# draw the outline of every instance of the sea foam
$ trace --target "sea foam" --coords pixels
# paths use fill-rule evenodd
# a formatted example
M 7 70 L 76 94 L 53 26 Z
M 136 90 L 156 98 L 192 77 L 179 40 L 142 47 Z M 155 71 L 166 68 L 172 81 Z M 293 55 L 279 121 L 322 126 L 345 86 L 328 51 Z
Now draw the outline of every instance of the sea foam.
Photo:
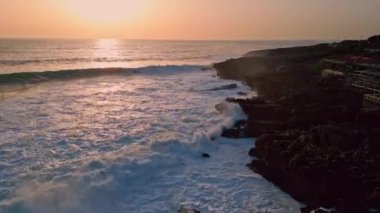
M 164 74 L 165 68 L 126 76 L 121 75 L 101 76 L 94 78 L 71 81 L 49 82 L 15 97 L 3 100 L 0 104 L 2 115 L 0 123 L 1 154 L 0 161 L 3 166 L 0 175 L 1 179 L 6 181 L 0 182 L 0 210 L 7 212 L 175 212 L 182 207 L 199 209 L 203 212 L 256 212 L 260 211 L 281 212 L 297 212 L 300 207 L 298 203 L 259 175 L 255 174 L 244 165 L 251 160 L 247 152 L 254 144 L 254 139 L 241 139 L 237 140 L 220 137 L 222 130 L 232 126 L 236 120 L 246 119 L 239 105 L 224 102 L 225 97 L 236 96 L 239 91 L 247 92 L 249 88 L 238 82 L 223 80 L 213 76 L 213 72 L 187 67 L 175 72 L 176 68 Z M 206 89 L 236 82 L 238 87 L 234 89 L 213 91 Z M 209 154 L 211 158 L 202 158 L 203 153 Z

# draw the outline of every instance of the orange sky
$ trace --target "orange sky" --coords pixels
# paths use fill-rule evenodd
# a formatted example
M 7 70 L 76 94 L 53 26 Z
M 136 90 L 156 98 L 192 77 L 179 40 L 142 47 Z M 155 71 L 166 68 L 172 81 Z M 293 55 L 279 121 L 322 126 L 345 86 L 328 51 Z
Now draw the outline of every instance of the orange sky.
M 380 0 L 0 0 L 0 37 L 31 37 L 54 38 L 115 38 L 138 39 L 281 39 L 331 39 L 364 38 L 380 32 Z

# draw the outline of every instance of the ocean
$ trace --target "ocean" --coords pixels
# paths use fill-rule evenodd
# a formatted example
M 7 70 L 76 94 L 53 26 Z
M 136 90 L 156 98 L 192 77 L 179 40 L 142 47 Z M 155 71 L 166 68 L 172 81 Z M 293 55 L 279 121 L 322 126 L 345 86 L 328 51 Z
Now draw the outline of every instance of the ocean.
M 251 160 L 247 153 L 254 144 L 254 139 L 229 139 L 220 137 L 222 130 L 232 126 L 234 122 L 246 118 L 239 106 L 225 101 L 225 97 L 247 97 L 255 95 L 247 86 L 237 81 L 220 79 L 209 66 L 213 63 L 240 56 L 252 50 L 304 45 L 319 43 L 319 41 L 144 41 L 102 40 L 0 39 L 0 212 L 176 212 L 181 208 L 194 208 L 206 212 L 298 212 L 301 204 L 244 165 Z M 236 84 L 237 88 L 223 89 L 224 85 Z M 208 153 L 211 158 L 203 158 L 202 153 Z M 247 96 L 240 96 L 238 92 L 245 92 Z

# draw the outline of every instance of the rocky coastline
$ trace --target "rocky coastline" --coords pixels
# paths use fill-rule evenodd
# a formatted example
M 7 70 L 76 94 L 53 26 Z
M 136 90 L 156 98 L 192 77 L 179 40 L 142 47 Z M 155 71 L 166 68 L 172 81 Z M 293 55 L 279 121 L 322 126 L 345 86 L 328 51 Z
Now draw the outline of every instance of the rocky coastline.
M 296 199 L 306 204 L 301 212 L 311 212 L 322 207 L 327 208 L 334 208 L 336 212 L 368 212 L 380 209 L 380 109 L 376 106 L 363 106 L 363 94 L 347 85 L 343 76 L 321 76 L 321 59 L 332 56 L 348 54 L 363 54 L 366 48 L 378 47 L 380 36 L 376 36 L 364 41 L 344 41 L 339 43 L 251 52 L 241 58 L 228 60 L 214 65 L 218 75 L 224 78 L 239 80 L 243 81 L 258 93 L 258 97 L 247 99 L 227 99 L 239 104 L 248 116 L 248 120 L 237 122 L 234 128 L 225 130 L 222 136 L 235 138 L 246 137 L 256 137 L 255 147 L 248 151 L 253 158 L 247 165 L 254 171 L 262 175 Z

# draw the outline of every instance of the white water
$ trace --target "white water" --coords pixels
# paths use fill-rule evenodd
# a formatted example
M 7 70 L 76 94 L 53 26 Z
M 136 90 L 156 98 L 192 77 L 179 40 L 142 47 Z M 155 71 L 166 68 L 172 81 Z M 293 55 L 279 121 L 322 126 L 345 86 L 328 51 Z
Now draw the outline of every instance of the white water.
M 196 208 L 204 212 L 299 212 L 299 204 L 286 194 L 260 176 L 254 173 L 244 165 L 251 160 L 247 153 L 254 144 L 254 139 L 234 140 L 218 137 L 223 126 L 231 126 L 236 119 L 241 119 L 245 117 L 238 106 L 226 103 L 222 113 L 215 110 L 214 105 L 220 103 L 227 97 L 236 96 L 237 92 L 250 90 L 238 82 L 218 79 L 213 71 L 201 71 L 199 67 L 189 67 L 175 68 L 168 72 L 164 67 L 149 68 L 141 73 L 122 76 L 107 76 L 67 81 L 54 81 L 36 85 L 17 91 L 10 97 L 2 99 L 0 103 L 0 211 L 11 212 L 175 212 L 183 206 L 189 208 Z M 237 83 L 239 88 L 231 90 L 208 90 L 231 83 Z M 211 158 L 201 158 L 203 152 L 211 154 Z
M 63 79 L 69 75 L 76 76 L 70 71 L 57 72 L 50 80 L 49 74 L 0 75 L 0 80 L 17 83 L 1 85 L 0 102 L 0 212 L 175 212 L 182 207 L 199 209 L 203 212 L 299 212 L 299 204 L 259 175 L 254 173 L 245 166 L 251 159 L 246 152 L 255 144 L 253 139 L 234 140 L 218 137 L 223 128 L 231 126 L 235 120 L 245 118 L 238 105 L 224 103 L 223 112 L 218 112 L 214 106 L 224 101 L 226 97 L 236 96 L 240 90 L 250 93 L 248 88 L 237 82 L 217 78 L 214 71 L 202 71 L 201 66 L 233 57 L 237 57 L 251 50 L 313 44 L 319 41 L 141 41 L 105 40 L 18 40 L 0 39 L 0 74 L 19 72 L 67 70 L 72 68 L 82 76 L 91 76 L 93 72 L 103 72 L 101 77 L 61 81 L 51 79 Z M 117 74 L 107 75 L 107 69 L 84 72 L 81 68 L 142 67 L 133 71 L 129 69 Z M 238 88 L 230 90 L 211 90 L 232 83 L 238 84 Z M 30 84 L 36 79 L 45 79 L 46 83 Z M 202 153 L 209 153 L 212 158 L 201 158 Z

